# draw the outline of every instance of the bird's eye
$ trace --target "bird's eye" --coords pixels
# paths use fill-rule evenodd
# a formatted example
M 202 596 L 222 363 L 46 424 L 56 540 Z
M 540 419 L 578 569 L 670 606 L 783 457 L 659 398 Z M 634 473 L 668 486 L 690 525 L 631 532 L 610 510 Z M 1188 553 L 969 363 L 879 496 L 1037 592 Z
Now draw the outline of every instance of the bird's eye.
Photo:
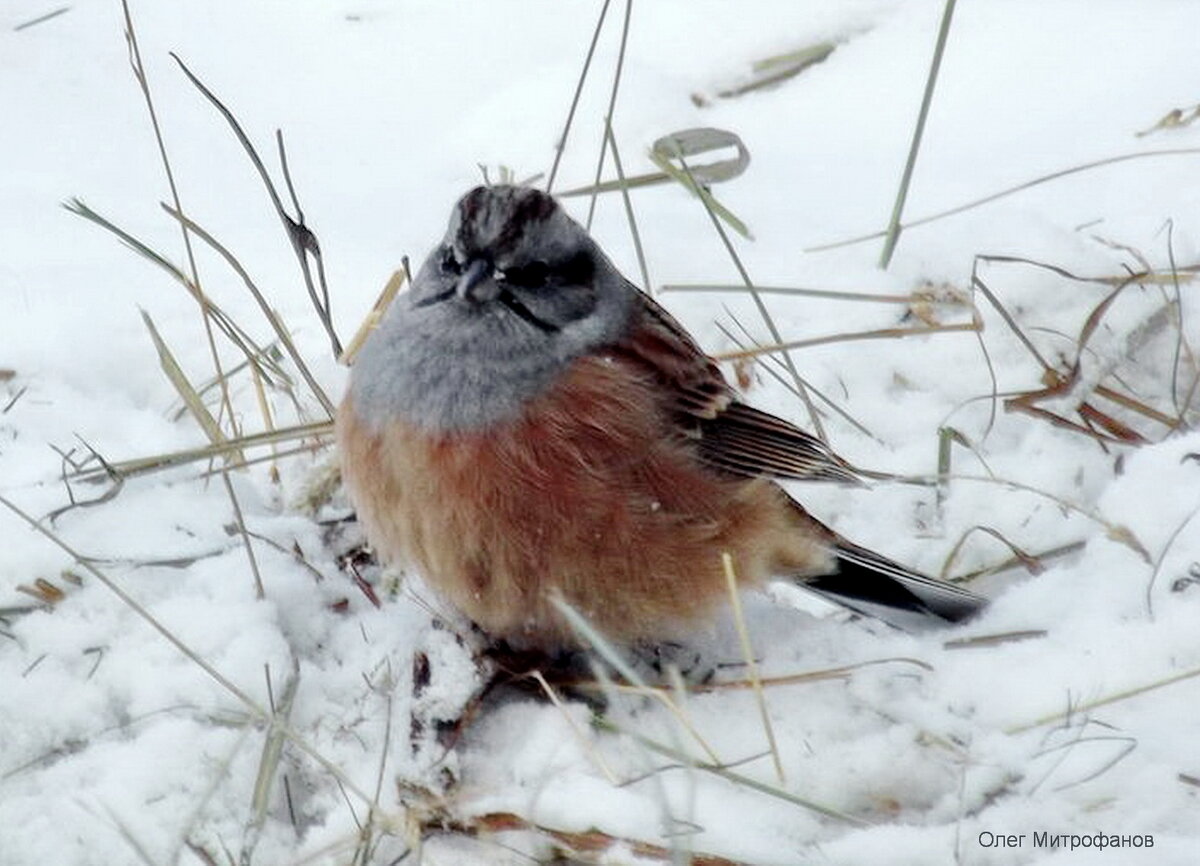
M 461 264 L 456 257 L 453 248 L 448 245 L 442 248 L 441 252 L 440 267 L 443 272 L 454 275 L 461 275 L 463 269 Z
M 534 261 L 522 266 L 506 268 L 502 273 L 501 279 L 508 284 L 521 288 L 535 289 L 544 287 L 550 282 L 551 270 L 545 262 Z
M 586 252 L 581 251 L 559 267 L 559 275 L 565 284 L 582 286 L 588 284 L 592 279 L 595 268 L 595 262 L 592 256 Z

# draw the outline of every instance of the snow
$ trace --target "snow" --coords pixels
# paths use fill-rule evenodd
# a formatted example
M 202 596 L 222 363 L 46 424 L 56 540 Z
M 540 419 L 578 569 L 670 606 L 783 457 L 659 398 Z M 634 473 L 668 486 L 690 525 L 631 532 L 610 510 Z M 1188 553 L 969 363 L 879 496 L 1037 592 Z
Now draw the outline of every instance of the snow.
M 260 600 L 223 483 L 198 463 L 128 479 L 114 499 L 42 522 L 88 561 L 82 564 L 0 508 L 0 865 L 227 862 L 348 864 L 377 789 L 373 863 L 395 862 L 421 836 L 427 864 L 526 863 L 594 829 L 620 841 L 596 862 L 662 862 L 641 842 L 759 864 L 1187 864 L 1200 858 L 1199 584 L 1186 578 L 1200 560 L 1200 437 L 1092 400 L 1152 440 L 1141 447 L 1107 446 L 1023 412 L 991 412 L 992 380 L 974 333 L 946 333 L 895 340 L 832 343 L 793 353 L 804 376 L 870 432 L 827 413 L 829 439 L 853 463 L 901 475 L 933 475 L 941 426 L 960 432 L 945 503 L 929 487 L 880 483 L 868 489 L 792 488 L 814 512 L 854 539 L 936 574 L 969 528 L 984 525 L 1032 555 L 1078 541 L 1081 550 L 977 582 L 995 601 L 984 616 L 957 629 L 908 633 L 813 606 L 747 597 L 746 614 L 764 678 L 848 668 L 837 676 L 768 687 L 766 700 L 786 780 L 779 786 L 754 696 L 746 690 L 695 691 L 681 705 L 689 726 L 650 697 L 611 696 L 606 715 L 623 733 L 590 728 L 588 706 L 568 697 L 565 711 L 527 692 L 470 703 L 481 684 L 474 637 L 420 583 L 378 584 L 379 609 L 340 572 L 326 523 L 347 511 L 338 499 L 314 512 L 301 504 L 331 459 L 326 451 L 230 474 L 263 579 Z M 451 203 L 488 168 L 526 177 L 548 169 L 599 6 L 527 0 L 464 4 L 343 0 L 320 4 L 183 1 L 132 6 L 152 92 L 186 212 L 240 257 L 334 400 L 344 385 L 261 183 L 227 127 L 167 56 L 173 50 L 233 110 L 274 172 L 273 130 L 282 128 L 305 215 L 322 242 L 339 332 L 349 337 L 404 254 L 418 262 L 442 230 Z M 1021 256 L 1094 277 L 1200 258 L 1195 152 L 1153 156 L 1070 175 L 903 233 L 890 269 L 878 270 L 879 241 L 810 254 L 802 250 L 879 229 L 890 211 L 942 11 L 935 0 L 729 3 L 662 0 L 636 4 L 613 126 L 627 174 L 649 171 L 648 145 L 671 130 L 708 125 L 737 132 L 753 154 L 746 174 L 713 190 L 754 232 L 736 250 L 756 283 L 890 294 L 945 284 L 968 295 L 975 255 Z M 142 96 L 130 72 L 119 2 L 88 2 L 22 30 L 54 4 L 14 0 L 0 14 L 0 371 L 0 495 L 40 519 L 69 502 L 59 450 L 117 461 L 202 445 L 205 435 L 178 407 L 139 314 L 144 308 L 194 382 L 213 374 L 195 303 L 177 283 L 59 204 L 76 196 L 178 264 L 185 260 Z M 1200 148 L 1200 123 L 1141 135 L 1170 110 L 1196 104 L 1198 7 L 1192 0 L 979 0 L 958 5 L 906 212 L 916 219 L 1085 162 L 1141 151 Z M 1038 404 L 1065 414 L 1100 381 L 1175 417 L 1171 388 L 1177 332 L 1163 310 L 1175 287 L 1125 287 L 1090 338 L 1074 396 Z M 1027 264 L 990 261 L 977 273 L 1048 360 L 1066 370 L 1086 318 L 1116 286 L 1081 282 Z M 739 282 L 703 207 L 676 186 L 661 184 L 631 194 L 653 284 Z M 209 666 L 261 707 L 280 701 L 294 666 L 299 681 L 278 773 L 257 818 L 253 793 L 268 727 L 90 572 L 97 567 Z M 613 3 L 556 185 L 560 191 L 591 182 L 625 5 Z M 897 306 L 770 294 L 771 313 L 788 340 L 909 325 Z M 745 295 L 672 292 L 661 299 L 715 353 L 735 348 L 717 325 L 766 333 Z M 979 291 L 973 294 L 1001 396 L 1043 388 L 1042 369 Z M 776 87 L 725 100 L 716 92 L 747 80 L 752 61 L 829 39 L 839 42 L 829 60 Z M 197 248 L 206 291 L 262 343 L 273 339 L 250 294 L 209 249 Z M 720 680 L 742 678 L 736 632 L 728 614 L 694 639 L 694 649 Z M 619 195 L 600 199 L 592 232 L 627 275 L 638 267 Z M 1153 836 L 1152 848 L 1054 850 L 1032 844 L 1036 833 Z M 748 400 L 808 426 L 806 409 L 759 365 Z M 997 537 L 972 532 L 949 571 L 967 573 L 1013 555 Z M 1181 396 L 1190 388 L 1200 330 L 1184 272 Z M 733 773 L 869 823 L 846 822 L 708 771 L 709 752 Z M 239 421 L 250 432 L 262 424 L 252 383 L 242 374 L 232 388 Z M 322 416 L 304 391 L 303 414 L 273 395 L 280 426 Z M 16 590 L 41 578 L 65 593 L 51 608 Z M 470 835 L 465 829 L 503 812 L 528 825 Z M 970 322 L 969 310 L 944 304 L 932 313 L 944 323 Z M 986 834 L 1027 836 L 1019 847 L 987 847 Z M 85 501 L 105 488 L 73 481 L 70 493 Z M 995 643 L 971 640 L 1021 630 L 1039 634 Z M 686 754 L 686 762 L 656 752 L 637 737 Z M 444 735 L 469 704 L 455 740 Z

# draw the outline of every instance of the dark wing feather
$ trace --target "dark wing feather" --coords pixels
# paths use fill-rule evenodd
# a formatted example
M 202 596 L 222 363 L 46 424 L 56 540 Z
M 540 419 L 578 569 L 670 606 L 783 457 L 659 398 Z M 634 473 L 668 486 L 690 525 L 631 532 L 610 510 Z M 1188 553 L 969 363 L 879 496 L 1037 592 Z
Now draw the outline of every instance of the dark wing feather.
M 643 365 L 669 390 L 672 409 L 684 433 L 697 439 L 700 456 L 710 465 L 733 474 L 750 477 L 765 476 L 798 480 L 830 480 L 855 483 L 859 480 L 854 470 L 819 440 L 786 421 L 737 401 L 715 362 L 702 351 L 682 327 L 664 309 L 640 292 L 641 306 L 635 312 L 629 335 L 615 349 Z
M 643 294 L 643 307 L 636 312 L 629 335 L 612 350 L 638 363 L 664 387 L 682 434 L 696 439 L 699 456 L 716 469 L 746 477 L 770 476 L 788 479 L 858 482 L 858 473 L 820 441 L 786 421 L 738 402 L 716 365 L 668 313 Z M 957 622 L 982 609 L 986 600 L 966 590 L 912 570 L 849 541 L 808 514 L 798 503 L 793 503 L 800 522 L 817 537 L 825 540 L 839 562 L 836 573 L 801 577 L 797 582 L 846 606 L 874 616 L 882 615 L 881 609 L 894 608 Z
M 711 464 L 742 474 L 763 475 L 796 480 L 829 480 L 841 482 L 858 483 L 859 479 L 854 470 L 823 443 L 788 422 L 739 402 L 733 402 L 714 419 L 700 421 L 700 454 Z

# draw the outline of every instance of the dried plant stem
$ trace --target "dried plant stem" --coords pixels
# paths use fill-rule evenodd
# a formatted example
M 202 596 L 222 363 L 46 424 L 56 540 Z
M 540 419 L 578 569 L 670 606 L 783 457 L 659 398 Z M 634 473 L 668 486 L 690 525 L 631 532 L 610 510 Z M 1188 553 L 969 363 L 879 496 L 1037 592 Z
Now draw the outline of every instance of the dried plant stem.
M 1040 563 L 1036 557 L 1028 553 L 1007 538 L 1000 531 L 988 526 L 977 524 L 968 528 L 962 533 L 945 558 L 939 576 L 943 581 L 948 579 L 950 570 L 970 537 L 977 532 L 981 532 L 994 538 L 1010 550 L 1013 555 L 1013 560 L 1020 563 L 1032 574 L 1039 574 L 1043 569 Z
M 1008 479 L 962 474 L 951 475 L 953 481 L 974 482 L 997 485 L 1027 493 L 1052 501 L 1064 509 L 1082 516 L 1104 528 L 1108 538 L 1125 546 L 1135 553 L 1147 564 L 1153 564 L 1153 559 L 1145 547 L 1134 533 L 1125 526 L 1112 523 L 1097 512 L 1036 487 Z
M 333 436 L 333 421 L 321 421 L 277 429 L 272 431 L 246 435 L 219 445 L 212 444 L 200 447 L 107 464 L 101 468 L 77 473 L 72 477 L 84 481 L 102 480 L 111 477 L 123 479 L 192 463 L 224 457 L 236 450 L 267 446 L 288 441 Z
M 338 360 L 343 365 L 352 366 L 355 358 L 372 331 L 376 328 L 407 278 L 408 269 L 406 265 L 404 268 L 394 271 L 382 290 L 378 298 Z
M 892 328 L 827 336 L 779 343 L 731 352 L 720 353 L 714 356 L 717 360 L 732 361 L 775 353 L 784 353 L 791 350 L 848 341 L 900 338 L 938 333 L 977 332 L 980 327 L 974 323 L 919 327 Z
M 556 145 L 554 160 L 547 180 L 546 193 L 552 193 L 553 187 L 581 96 L 591 65 L 600 34 L 608 11 L 611 0 L 604 0 L 591 39 L 563 128 L 560 138 Z
M 1127 161 L 1162 156 L 1191 156 L 1200 155 L 1200 147 L 1135 152 L 1102 159 L 1050 173 L 955 207 L 903 223 L 901 229 L 906 230 L 977 208 L 1016 193 L 1075 174 Z M 886 237 L 886 229 L 870 233 L 829 243 L 812 246 L 802 249 L 807 253 L 823 252 Z
M 1153 620 L 1154 616 L 1153 601 L 1153 589 L 1164 562 L 1182 531 L 1190 524 L 1200 510 L 1200 506 L 1197 506 L 1180 521 L 1171 533 L 1159 554 L 1155 559 L 1152 573 L 1145 590 L 1145 598 L 1148 617 Z
M 649 750 L 681 763 L 689 764 L 697 769 L 725 779 L 738 786 L 750 789 L 839 821 L 856 826 L 870 826 L 871 822 L 864 819 L 800 797 L 782 789 L 733 771 L 722 765 L 699 762 L 677 750 L 646 737 L 636 732 L 630 731 L 604 718 L 594 717 L 593 724 L 599 729 L 613 733 L 626 735 Z
M 628 683 L 632 684 L 641 693 L 657 699 L 683 726 L 714 763 L 720 763 L 717 754 L 689 721 L 687 715 L 680 706 L 673 701 L 669 693 L 653 688 L 623 659 L 615 646 L 602 635 L 559 593 L 551 595 L 550 599 L 582 641 L 589 645 Z
M 334 357 L 341 356 L 341 344 L 333 326 L 329 304 L 329 294 L 325 279 L 322 256 L 316 236 L 306 225 L 290 176 L 281 131 L 275 132 L 283 174 L 296 214 L 295 219 L 284 209 L 281 198 L 259 155 L 234 115 L 199 79 L 175 53 L 170 54 L 189 80 L 226 120 L 260 176 L 299 262 L 308 294 L 330 340 Z M 310 254 L 316 263 L 321 287 L 320 297 L 314 284 L 309 261 Z M 182 209 L 177 206 L 176 211 L 182 213 Z
M 733 615 L 744 659 L 755 696 L 779 785 L 786 785 L 786 779 L 773 727 L 767 707 L 763 688 L 742 607 L 737 578 L 732 558 L 728 552 L 722 552 L 721 556 Z
M 259 305 L 262 312 L 272 326 L 280 342 L 310 389 L 330 418 L 334 417 L 335 409 L 332 403 L 309 369 L 307 364 L 291 339 L 290 335 L 279 318 L 269 305 L 264 296 L 240 262 L 231 252 L 204 229 L 184 214 L 163 203 L 164 210 L 181 223 L 218 253 L 243 281 Z
M 850 292 L 804 288 L 756 285 L 757 291 L 763 294 L 775 294 L 857 302 L 885 303 L 907 305 L 923 302 L 929 299 L 917 293 L 899 295 L 891 294 Z M 660 292 L 743 292 L 746 286 L 735 284 L 666 284 L 661 287 Z
M 880 257 L 879 266 L 885 270 L 889 265 L 902 228 L 901 222 L 908 191 L 920 146 L 951 24 L 956 0 L 945 0 L 943 14 L 919 112 L 908 155 L 886 233 L 884 246 Z
M 980 578 L 1005 571 L 1024 564 L 1022 560 L 1014 556 L 997 563 L 950 578 L 951 583 L 969 583 Z M 1077 541 L 1061 545 L 1033 554 L 1034 559 L 1043 563 L 1049 560 L 1065 557 L 1081 550 L 1087 545 L 1085 541 Z
M 188 226 L 181 223 L 180 228 L 185 248 L 195 298 L 199 306 L 216 378 L 220 382 L 221 408 L 235 438 L 240 433 L 215 340 L 210 309 L 203 291 Z M 122 0 L 131 65 L 145 100 L 175 211 L 182 213 L 183 207 L 142 62 L 128 1 Z M 240 534 L 254 581 L 256 595 L 261 600 L 264 596 L 264 589 L 255 553 L 244 523 L 244 517 L 225 465 L 220 470 Z M 200 398 L 191 391 L 194 396 L 194 410 L 200 410 L 198 417 L 202 420 L 207 413 Z M 234 462 L 245 460 L 240 451 L 234 450 L 229 455 Z M 165 344 L 156 337 L 162 358 Z M 210 432 L 219 435 L 219 429 L 214 422 Z M 179 392 L 187 400 L 187 388 Z
M 609 140 L 609 128 L 612 124 L 626 52 L 631 19 L 633 0 L 626 0 L 625 11 L 617 60 L 615 67 L 605 119 L 605 132 L 602 136 L 601 145 L 593 184 L 598 188 L 606 157 Z M 594 190 L 589 202 L 585 227 L 590 230 L 594 215 L 598 194 Z
M 183 211 L 182 204 L 143 65 L 128 0 L 122 0 L 122 7 L 125 23 L 125 33 L 132 68 L 145 102 L 174 206 L 177 211 Z M 216 377 L 221 383 L 221 401 L 234 435 L 238 435 L 236 420 L 212 328 L 211 314 L 199 276 L 190 234 L 185 226 L 180 226 L 191 278 L 189 287 L 200 308 L 207 341 Z
M 1061 711 L 1049 714 L 1029 722 L 1005 728 L 1005 734 L 1014 735 L 1066 719 L 1073 715 L 1116 703 L 1171 685 L 1200 676 L 1200 668 L 1194 668 L 1187 671 L 1146 684 L 1119 692 Z
M 814 396 L 832 411 L 865 436 L 880 444 L 884 444 L 880 438 L 819 388 L 805 379 L 804 384 L 810 394 Z M 769 355 L 765 357 L 774 364 L 762 364 L 763 371 L 799 399 L 803 399 L 801 394 L 794 383 L 785 377 L 787 370 L 786 364 L 780 359 Z M 744 349 L 747 344 L 736 337 L 719 321 L 716 325 L 726 337 L 737 346 Z M 732 313 L 731 317 L 748 341 L 754 342 L 748 330 Z
M 621 182 L 621 191 L 626 214 L 645 291 L 653 296 L 655 293 L 650 278 L 638 228 L 627 186 L 624 182 L 625 177 L 616 140 L 612 132 L 611 124 L 606 119 L 606 131 L 619 181 Z
M 547 697 L 559 712 L 567 723 L 581 750 L 588 756 L 609 782 L 614 787 L 619 785 L 618 777 L 591 742 L 561 698 L 540 670 L 534 670 L 531 675 Z
M 278 366 L 268 349 L 259 346 L 248 333 L 206 295 L 202 295 L 201 299 L 214 324 L 243 355 L 246 363 L 250 364 L 275 387 L 290 392 L 292 385 L 290 377 Z M 182 270 L 147 245 L 92 209 L 80 199 L 74 198 L 63 205 L 66 210 L 87 220 L 113 234 L 134 251 L 165 271 L 191 294 L 196 294 L 194 283 Z M 228 380 L 240 369 L 240 364 L 211 379 L 210 384 L 201 390 L 219 386 Z
M 706 197 L 700 195 L 699 199 L 703 205 L 731 260 L 739 274 L 774 342 L 782 347 L 783 340 L 771 314 L 736 251 L 728 235 Z M 781 348 L 783 360 L 801 398 L 806 407 L 814 434 L 823 442 L 828 444 L 828 439 L 819 415 L 806 386 L 790 354 L 785 348 Z M 691 179 L 691 172 L 681 154 L 680 162 L 684 172 Z

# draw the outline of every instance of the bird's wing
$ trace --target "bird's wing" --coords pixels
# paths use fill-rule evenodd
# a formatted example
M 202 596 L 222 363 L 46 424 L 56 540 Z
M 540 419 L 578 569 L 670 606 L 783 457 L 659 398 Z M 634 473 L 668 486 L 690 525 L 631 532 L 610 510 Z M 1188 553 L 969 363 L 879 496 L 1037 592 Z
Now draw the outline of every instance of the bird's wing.
M 713 359 L 705 354 L 676 320 L 649 297 L 639 292 L 641 302 L 626 337 L 614 348 L 649 371 L 668 393 L 668 408 L 678 420 L 682 433 L 696 440 L 700 457 L 712 466 L 737 475 L 751 477 L 764 476 L 800 480 L 827 480 L 856 483 L 860 480 L 852 467 L 831 451 L 824 443 L 784 420 L 738 401 Z

